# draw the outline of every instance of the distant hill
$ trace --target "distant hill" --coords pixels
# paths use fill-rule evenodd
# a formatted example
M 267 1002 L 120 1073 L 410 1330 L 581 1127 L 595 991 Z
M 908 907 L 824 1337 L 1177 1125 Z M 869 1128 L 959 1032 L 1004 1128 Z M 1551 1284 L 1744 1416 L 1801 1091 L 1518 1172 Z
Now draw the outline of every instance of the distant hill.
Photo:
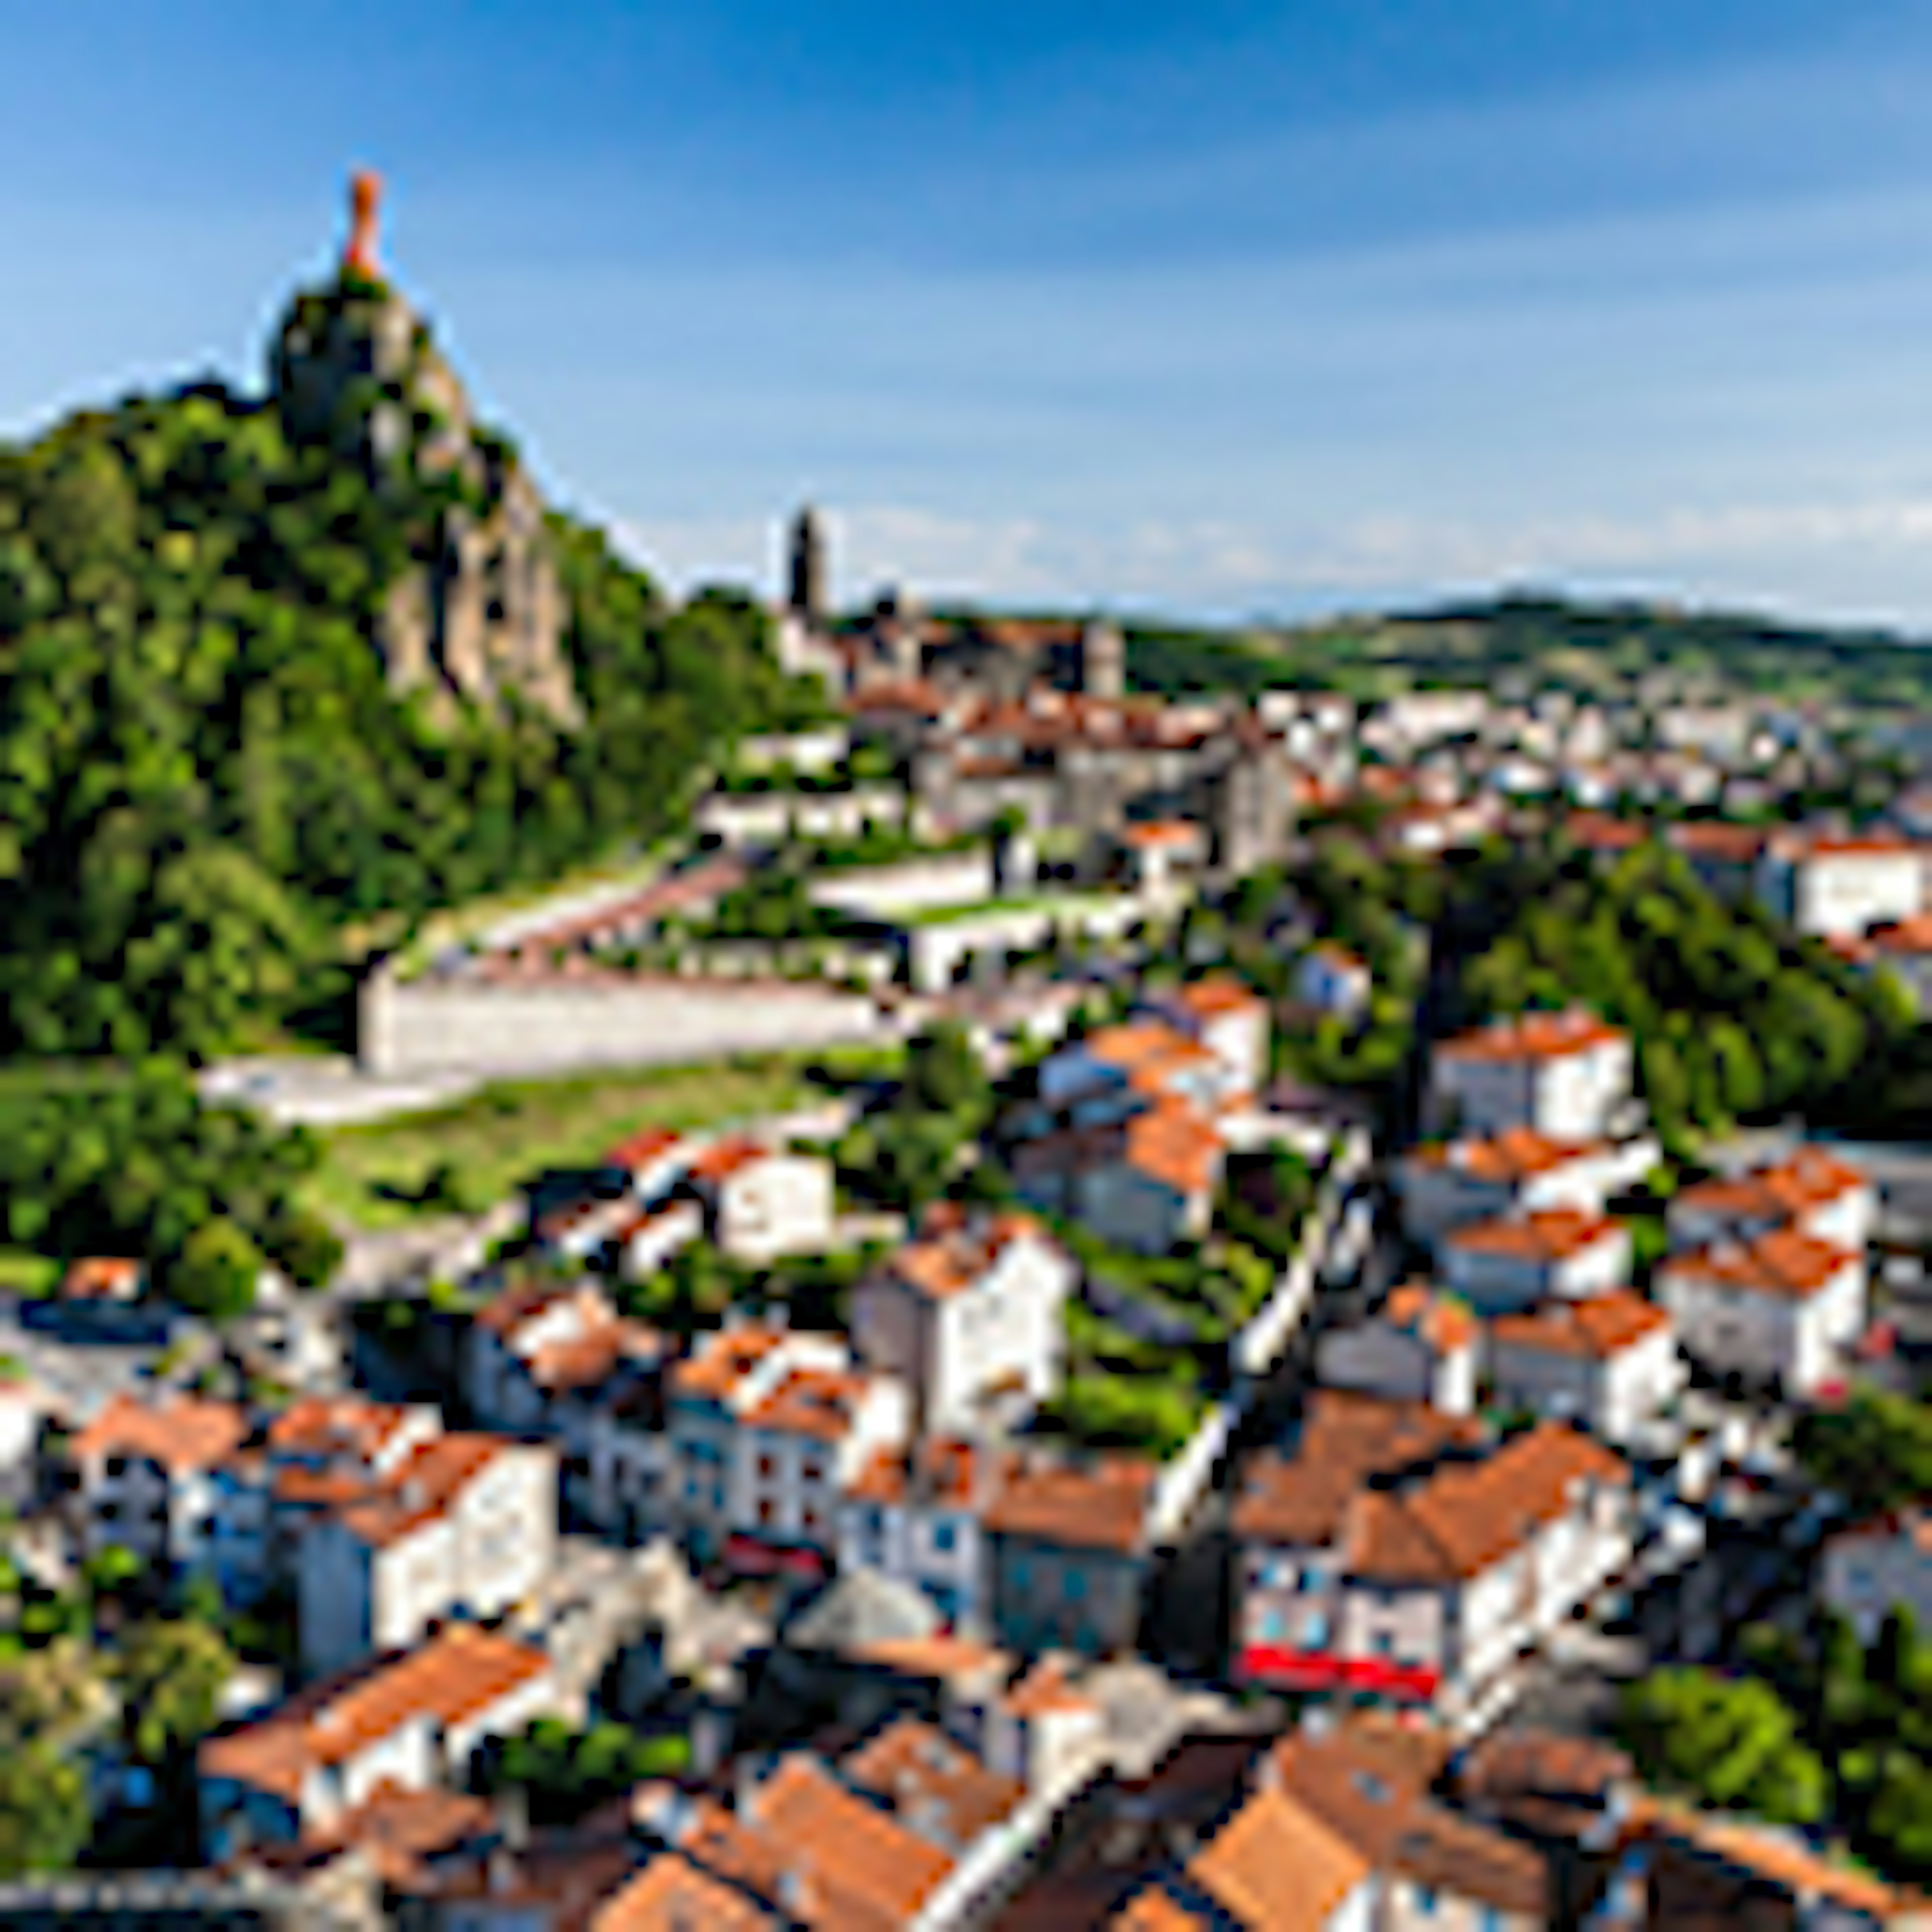
M 327 988 L 342 924 L 380 913 L 407 918 L 662 831 L 680 808 L 692 775 L 718 742 L 809 703 L 777 670 L 763 611 L 746 598 L 714 594 L 676 610 L 593 531 L 536 504 L 506 444 L 463 422 L 460 460 L 410 462 L 288 420 L 278 395 L 252 398 L 206 383 L 68 417 L 25 446 L 0 446 L 0 1052 L 44 1054 L 209 1052 L 271 1034 Z M 491 572 L 542 556 L 554 632 L 546 655 Z M 444 616 L 452 542 L 466 545 L 485 594 L 458 663 Z M 431 440 L 452 422 L 405 383 L 377 380 L 352 409 L 398 406 Z M 514 553 L 491 532 L 506 514 L 519 520 Z M 418 656 L 398 675 L 398 640 Z
M 1595 604 L 1546 597 L 1507 596 L 1406 615 L 1351 618 L 1288 628 L 1226 632 L 1142 625 L 1128 628 L 1130 676 L 1142 688 L 1172 692 L 1196 688 L 1256 691 L 1282 683 L 1328 686 L 1369 697 L 1414 684 L 1492 684 L 1514 671 L 1582 689 L 1617 690 L 1658 671 L 1799 699 L 1828 696 L 1862 706 L 1924 706 L 1932 700 L 1932 657 L 1922 644 L 1888 633 L 1792 625 L 1749 615 L 1630 603 Z

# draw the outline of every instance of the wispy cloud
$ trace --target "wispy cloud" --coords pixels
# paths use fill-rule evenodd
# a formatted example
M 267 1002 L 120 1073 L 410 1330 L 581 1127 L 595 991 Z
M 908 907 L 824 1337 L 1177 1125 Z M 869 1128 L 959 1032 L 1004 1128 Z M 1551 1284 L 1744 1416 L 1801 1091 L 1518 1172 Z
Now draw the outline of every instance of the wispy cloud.
M 1816 600 L 1844 614 L 1907 621 L 1932 598 L 1932 495 L 1844 502 L 1672 507 L 1650 517 L 1568 513 L 1517 522 L 1388 514 L 1344 521 L 1325 529 L 1287 530 L 1213 520 L 1142 524 L 1096 532 L 1027 518 L 976 519 L 904 506 L 865 506 L 831 518 L 839 595 L 854 602 L 884 584 L 904 584 L 929 596 L 978 598 L 997 604 L 1156 604 L 1224 614 L 1408 596 L 1429 590 L 1532 582 L 1662 590 L 1777 604 Z M 620 524 L 620 542 L 676 588 L 718 578 L 776 583 L 780 528 L 750 519 Z

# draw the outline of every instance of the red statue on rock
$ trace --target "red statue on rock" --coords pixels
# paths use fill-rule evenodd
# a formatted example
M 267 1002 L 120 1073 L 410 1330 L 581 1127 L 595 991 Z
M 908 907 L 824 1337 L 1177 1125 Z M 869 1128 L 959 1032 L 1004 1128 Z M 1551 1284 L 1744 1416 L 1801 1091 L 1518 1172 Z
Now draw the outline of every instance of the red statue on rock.
M 344 272 L 371 282 L 380 280 L 376 253 L 376 237 L 381 187 L 380 176 L 367 170 L 356 172 L 352 178 L 350 190 L 351 222 L 350 238 L 344 253 L 342 265 Z

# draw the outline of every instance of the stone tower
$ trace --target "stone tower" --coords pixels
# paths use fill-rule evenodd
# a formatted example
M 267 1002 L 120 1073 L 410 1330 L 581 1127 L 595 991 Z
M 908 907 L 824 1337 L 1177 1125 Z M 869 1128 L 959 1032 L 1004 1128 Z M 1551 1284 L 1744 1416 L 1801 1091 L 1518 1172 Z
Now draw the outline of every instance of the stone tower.
M 1126 686 L 1125 642 L 1119 626 L 1106 620 L 1094 619 L 1083 625 L 1080 642 L 1080 688 L 1086 695 L 1097 699 L 1116 702 L 1124 696 Z
M 537 490 L 508 442 L 478 425 L 462 383 L 436 348 L 428 327 L 380 272 L 376 250 L 377 182 L 364 173 L 352 184 L 351 234 L 334 280 L 298 294 L 285 318 L 272 356 L 272 387 L 287 433 L 298 442 L 326 441 L 393 488 L 450 478 L 458 484 L 419 550 L 419 563 L 393 586 L 376 637 L 391 686 L 495 709 L 507 692 L 567 724 L 578 720 L 574 686 L 560 642 L 568 614 Z
M 815 510 L 808 504 L 800 509 L 791 527 L 789 548 L 789 609 L 812 629 L 821 628 L 827 613 L 826 539 L 823 526 Z

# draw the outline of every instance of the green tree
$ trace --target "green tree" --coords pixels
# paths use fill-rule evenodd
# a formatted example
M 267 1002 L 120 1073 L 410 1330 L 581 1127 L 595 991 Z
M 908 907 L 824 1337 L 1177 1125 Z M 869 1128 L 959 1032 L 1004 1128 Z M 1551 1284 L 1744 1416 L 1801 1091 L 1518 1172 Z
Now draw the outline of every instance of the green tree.
M 188 1237 L 178 1260 L 169 1271 L 166 1284 L 169 1293 L 184 1308 L 218 1322 L 247 1312 L 253 1306 L 256 1281 L 266 1264 L 262 1252 L 232 1220 L 218 1215 Z
M 32 1873 L 71 1869 L 92 1833 L 93 1820 L 86 1775 L 80 1766 L 49 1744 L 16 1738 L 0 1739 L 0 1880 L 16 1880 Z
M 1793 1716 L 1768 1685 L 1757 1679 L 1730 1680 L 1694 1668 L 1672 1668 L 1656 1672 L 1628 1688 L 1620 1712 L 1620 1730 L 1645 1774 L 1688 1791 L 1719 1807 L 1744 1808 L 1778 1823 L 1811 1823 L 1824 1816 L 1830 1791 L 1824 1766 L 1799 1738 Z
M 124 1646 L 115 1669 L 126 1710 L 130 1746 L 139 1761 L 157 1767 L 180 1762 L 216 1725 L 221 1692 L 237 1666 L 236 1659 L 218 1630 L 206 1622 L 186 1618 L 148 1622 L 136 1628 Z

